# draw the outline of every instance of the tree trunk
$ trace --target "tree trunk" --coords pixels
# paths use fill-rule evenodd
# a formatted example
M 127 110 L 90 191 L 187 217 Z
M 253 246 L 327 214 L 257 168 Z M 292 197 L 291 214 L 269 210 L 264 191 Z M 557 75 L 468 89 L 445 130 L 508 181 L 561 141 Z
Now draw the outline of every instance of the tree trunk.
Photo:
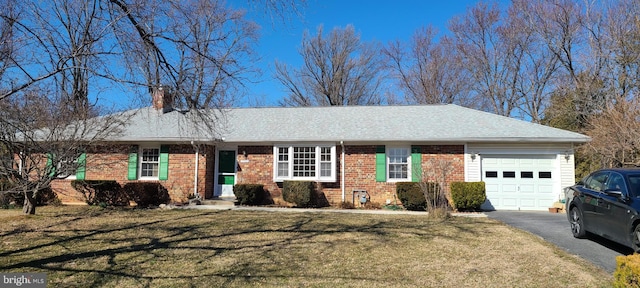
M 36 211 L 36 193 L 34 192 L 25 192 L 24 202 L 23 207 L 23 213 L 25 214 L 34 215 Z

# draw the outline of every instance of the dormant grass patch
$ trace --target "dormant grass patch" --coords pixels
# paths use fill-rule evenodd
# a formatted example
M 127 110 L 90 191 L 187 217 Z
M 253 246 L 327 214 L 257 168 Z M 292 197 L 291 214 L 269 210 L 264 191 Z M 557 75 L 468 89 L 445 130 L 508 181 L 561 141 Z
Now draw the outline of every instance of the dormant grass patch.
M 248 211 L 109 209 L 93 207 L 41 207 L 36 216 L 19 216 L 11 210 L 0 210 L 0 272 L 47 272 L 50 287 L 280 287 L 286 286 L 345 287 L 606 287 L 611 284 L 612 276 L 580 258 L 570 255 L 534 236 L 486 218 L 470 218 L 452 217 L 441 221 L 421 215 L 386 215 L 331 213 L 288 213 Z

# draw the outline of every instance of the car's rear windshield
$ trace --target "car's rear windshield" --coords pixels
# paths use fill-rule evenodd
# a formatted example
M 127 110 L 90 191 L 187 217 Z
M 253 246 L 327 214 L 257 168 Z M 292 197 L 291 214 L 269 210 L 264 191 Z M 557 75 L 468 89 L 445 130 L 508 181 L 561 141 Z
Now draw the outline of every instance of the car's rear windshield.
M 632 175 L 628 175 L 629 185 L 630 183 L 629 192 L 631 197 L 639 197 L 640 195 L 640 174 L 630 174 Z

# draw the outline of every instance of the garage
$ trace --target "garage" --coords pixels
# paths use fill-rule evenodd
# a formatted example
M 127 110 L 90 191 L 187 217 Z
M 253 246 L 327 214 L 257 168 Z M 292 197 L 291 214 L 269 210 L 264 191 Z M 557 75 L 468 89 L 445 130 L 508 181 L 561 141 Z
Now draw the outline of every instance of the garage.
M 559 181 L 557 154 L 536 154 L 534 155 L 482 155 L 481 166 L 481 176 L 486 185 L 487 200 L 483 205 L 482 209 L 495 210 L 547 210 L 558 198 L 559 185 L 555 183 Z

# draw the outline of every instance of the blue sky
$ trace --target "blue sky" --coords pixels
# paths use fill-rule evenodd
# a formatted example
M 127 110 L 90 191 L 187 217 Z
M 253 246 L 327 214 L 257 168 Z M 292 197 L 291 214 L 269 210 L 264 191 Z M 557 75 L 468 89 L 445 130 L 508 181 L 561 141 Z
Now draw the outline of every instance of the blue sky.
M 303 33 L 307 29 L 313 35 L 320 24 L 324 25 L 325 33 L 335 27 L 343 27 L 351 23 L 359 33 L 363 41 L 377 41 L 384 44 L 395 40 L 408 41 L 414 32 L 421 27 L 430 25 L 436 28 L 441 32 L 446 32 L 447 22 L 455 16 L 464 14 L 468 9 L 476 4 L 478 0 L 398 0 L 394 1 L 372 0 L 308 0 L 302 19 L 294 18 L 287 24 L 275 22 L 261 11 L 249 10 L 248 17 L 261 25 L 261 38 L 259 42 L 258 52 L 262 58 L 261 62 L 257 63 L 264 72 L 259 84 L 250 84 L 248 98 L 239 105 L 243 106 L 259 104 L 265 106 L 276 106 L 279 100 L 285 96 L 282 85 L 273 78 L 275 59 L 297 68 L 301 66 L 302 60 L 298 52 Z M 247 5 L 244 1 L 243 5 L 236 1 L 232 1 L 242 6 Z
M 294 68 L 301 67 L 302 59 L 298 52 L 304 31 L 308 30 L 311 35 L 315 35 L 317 27 L 322 24 L 326 33 L 335 27 L 344 27 L 351 23 L 364 41 L 375 41 L 385 44 L 391 41 L 399 40 L 404 42 L 408 41 L 417 29 L 430 25 L 442 33 L 447 33 L 447 22 L 455 16 L 463 15 L 469 8 L 475 6 L 478 0 L 325 0 L 307 0 L 307 4 L 302 11 L 302 18 L 292 17 L 286 23 L 272 19 L 264 10 L 263 2 L 250 0 L 227 0 L 231 6 L 247 10 L 247 17 L 261 26 L 260 37 L 256 50 L 262 60 L 255 63 L 263 72 L 262 76 L 253 83 L 247 83 L 247 95 L 235 105 L 240 107 L 259 106 L 278 106 L 278 101 L 286 96 L 285 88 L 274 77 L 274 63 L 276 59 Z M 99 102 L 108 107 L 113 106 L 119 110 L 150 105 L 150 98 L 136 99 L 124 96 L 132 91 L 112 90 L 99 91 Z M 510 0 L 498 0 L 501 5 Z M 250 5 L 256 6 L 250 9 Z

